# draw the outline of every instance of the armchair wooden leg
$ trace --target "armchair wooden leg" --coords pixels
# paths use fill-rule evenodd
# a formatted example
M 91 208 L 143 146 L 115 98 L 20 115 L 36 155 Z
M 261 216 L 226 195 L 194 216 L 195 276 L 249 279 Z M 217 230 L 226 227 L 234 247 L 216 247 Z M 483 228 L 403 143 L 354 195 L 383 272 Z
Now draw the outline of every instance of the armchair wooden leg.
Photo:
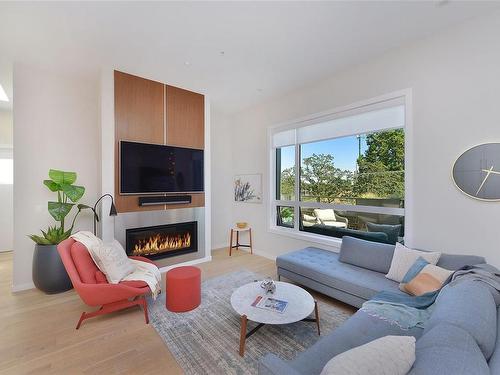
M 86 313 L 84 311 L 81 315 L 81 316 L 76 326 L 77 331 L 80 328 L 81 324 L 85 318 Z
M 147 302 L 145 297 L 143 297 L 142 300 L 142 304 L 144 312 L 145 318 L 146 325 L 147 324 L 149 324 L 149 318 L 148 313 Z
M 149 322 L 149 318 L 148 316 L 147 303 L 144 295 L 138 299 L 126 300 L 119 301 L 108 304 L 102 306 L 97 310 L 89 313 L 83 312 L 77 324 L 76 329 L 79 329 L 83 321 L 90 318 L 111 313 L 117 311 L 134 306 L 142 306 L 144 310 L 146 324 L 150 323 Z

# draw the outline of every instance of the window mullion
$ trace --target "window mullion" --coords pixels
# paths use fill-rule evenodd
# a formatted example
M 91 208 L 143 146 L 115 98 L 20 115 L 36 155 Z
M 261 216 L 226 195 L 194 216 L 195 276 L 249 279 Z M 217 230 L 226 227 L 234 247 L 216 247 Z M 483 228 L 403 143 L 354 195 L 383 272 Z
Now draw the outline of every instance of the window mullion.
M 294 225 L 294 230 L 299 232 L 300 214 L 300 209 L 299 205 L 300 199 L 300 145 L 296 143 L 295 146 L 295 190 L 294 213 L 294 218 L 295 216 Z

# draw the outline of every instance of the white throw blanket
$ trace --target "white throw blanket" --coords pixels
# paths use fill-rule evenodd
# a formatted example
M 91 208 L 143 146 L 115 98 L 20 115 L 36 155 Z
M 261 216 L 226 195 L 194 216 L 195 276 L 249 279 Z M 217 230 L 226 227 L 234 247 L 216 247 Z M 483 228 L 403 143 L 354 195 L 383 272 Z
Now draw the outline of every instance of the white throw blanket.
M 158 268 L 152 264 L 127 258 L 128 262 L 130 262 L 134 269 L 131 273 L 121 279 L 120 281 L 145 281 L 151 290 L 153 299 L 156 299 L 161 290 L 161 275 Z M 97 267 L 106 275 L 108 274 L 104 266 L 105 262 L 99 257 L 105 252 L 101 249 L 111 246 L 103 243 L 103 241 L 90 232 L 86 231 L 81 231 L 71 235 L 71 238 L 83 244 L 88 250 Z

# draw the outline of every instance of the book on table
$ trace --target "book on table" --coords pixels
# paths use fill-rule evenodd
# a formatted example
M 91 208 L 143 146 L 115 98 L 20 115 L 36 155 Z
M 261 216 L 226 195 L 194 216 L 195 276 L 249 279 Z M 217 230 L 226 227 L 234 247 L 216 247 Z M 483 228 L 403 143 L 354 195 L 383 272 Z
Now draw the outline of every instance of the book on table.
M 270 311 L 278 312 L 279 313 L 283 313 L 287 307 L 288 303 L 287 301 L 277 299 L 272 297 L 262 296 L 257 296 L 251 306 L 258 308 L 264 309 Z

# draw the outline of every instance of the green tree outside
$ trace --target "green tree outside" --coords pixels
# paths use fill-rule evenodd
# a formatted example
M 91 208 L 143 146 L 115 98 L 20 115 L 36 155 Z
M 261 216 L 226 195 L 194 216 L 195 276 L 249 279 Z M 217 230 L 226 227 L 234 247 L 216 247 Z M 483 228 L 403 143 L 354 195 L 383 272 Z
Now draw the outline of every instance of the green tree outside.
M 334 157 L 330 154 L 315 154 L 302 160 L 300 185 L 302 199 L 330 203 L 337 202 L 354 203 L 355 198 L 377 198 L 381 199 L 392 198 L 404 199 L 404 129 L 399 129 L 370 134 L 366 136 L 367 147 L 363 154 L 358 157 L 357 164 L 357 173 L 347 170 L 336 168 Z M 293 168 L 287 168 L 281 172 L 280 193 L 282 199 L 294 199 L 295 174 Z

